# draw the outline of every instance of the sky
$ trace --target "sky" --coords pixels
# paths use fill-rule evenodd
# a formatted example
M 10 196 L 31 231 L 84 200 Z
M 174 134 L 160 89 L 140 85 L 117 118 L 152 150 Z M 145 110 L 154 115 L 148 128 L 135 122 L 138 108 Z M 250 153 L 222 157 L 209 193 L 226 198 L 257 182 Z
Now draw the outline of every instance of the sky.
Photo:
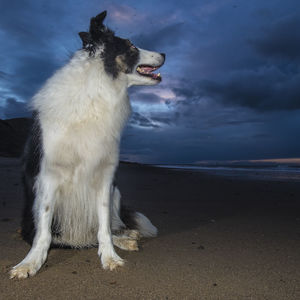
M 74 52 L 82 47 L 78 32 L 87 30 L 90 18 L 104 10 L 109 13 L 104 23 L 116 32 L 118 36 L 128 38 L 140 48 L 166 53 L 166 61 L 161 70 L 163 80 L 160 85 L 149 87 L 133 87 L 129 90 L 133 111 L 131 118 L 124 132 L 121 145 L 121 159 L 146 163 L 194 163 L 205 160 L 250 160 L 300 157 L 300 2 L 296 0 L 199 0 L 173 1 L 169 0 L 131 1 L 68 0 L 64 1 L 26 0 L 0 1 L 0 118 L 4 119 L 17 117 L 30 116 L 26 104 L 35 93 L 56 69 L 66 64 Z

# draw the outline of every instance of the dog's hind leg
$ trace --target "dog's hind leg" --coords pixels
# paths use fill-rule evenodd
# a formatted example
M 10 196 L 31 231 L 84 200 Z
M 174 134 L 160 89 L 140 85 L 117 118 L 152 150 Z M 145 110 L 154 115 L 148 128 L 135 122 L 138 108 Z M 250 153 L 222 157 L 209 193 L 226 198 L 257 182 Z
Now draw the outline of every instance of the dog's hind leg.
M 148 218 L 142 214 L 138 212 L 133 211 L 121 205 L 121 195 L 119 189 L 115 185 L 112 190 L 112 225 L 111 225 L 113 233 L 118 232 L 117 236 L 123 235 L 130 239 L 138 240 L 142 237 L 153 237 L 157 235 L 157 231 L 156 227 L 152 224 Z M 119 247 L 116 243 L 115 245 Z
M 120 213 L 121 203 L 120 205 L 121 196 L 118 188 L 115 185 L 112 189 L 112 193 L 111 197 L 112 201 L 112 225 L 111 225 L 113 233 L 112 239 L 114 245 L 123 250 L 134 251 L 138 251 L 138 246 L 137 241 L 140 236 L 138 230 L 123 229 L 127 227 L 123 222 L 120 217 Z
M 38 178 L 36 185 L 36 196 L 34 206 L 35 225 L 36 231 L 31 250 L 23 260 L 10 271 L 10 278 L 16 278 L 20 279 L 35 275 L 45 261 L 47 257 L 48 250 L 51 242 L 51 225 L 55 201 L 55 193 L 57 186 L 52 176 L 44 174 Z

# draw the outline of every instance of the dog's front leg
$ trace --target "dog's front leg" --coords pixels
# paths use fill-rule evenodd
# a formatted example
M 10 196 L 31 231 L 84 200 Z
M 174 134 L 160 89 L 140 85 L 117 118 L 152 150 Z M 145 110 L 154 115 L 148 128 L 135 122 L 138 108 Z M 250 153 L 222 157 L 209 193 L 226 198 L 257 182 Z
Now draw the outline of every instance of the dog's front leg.
M 35 275 L 45 261 L 47 257 L 48 250 L 50 246 L 51 240 L 51 226 L 53 214 L 55 200 L 54 196 L 55 192 L 55 186 L 53 182 L 50 177 L 46 176 L 42 176 L 39 180 L 37 185 L 35 202 L 34 205 L 35 225 L 36 231 L 31 250 L 23 260 L 10 271 L 10 278 L 26 278 Z
M 111 230 L 111 189 L 114 173 L 115 167 L 108 167 L 104 173 L 103 180 L 100 191 L 98 193 L 97 202 L 98 218 L 99 222 L 98 239 L 99 245 L 98 254 L 101 258 L 102 265 L 104 269 L 108 269 L 112 270 L 119 266 L 124 265 L 124 262 L 116 253 L 113 246 Z

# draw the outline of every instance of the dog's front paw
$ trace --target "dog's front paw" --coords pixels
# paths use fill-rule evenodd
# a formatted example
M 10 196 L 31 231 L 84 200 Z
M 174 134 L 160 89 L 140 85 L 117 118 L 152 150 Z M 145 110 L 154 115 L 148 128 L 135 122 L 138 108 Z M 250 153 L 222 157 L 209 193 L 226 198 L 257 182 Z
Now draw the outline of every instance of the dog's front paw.
M 39 268 L 34 264 L 32 263 L 22 263 L 21 261 L 21 263 L 17 265 L 11 269 L 9 274 L 10 278 L 11 279 L 15 278 L 20 279 L 24 279 L 30 276 L 34 276 L 37 272 Z
M 103 269 L 107 270 L 111 270 L 111 271 L 115 269 L 120 266 L 124 266 L 124 260 L 120 258 L 120 257 L 116 254 L 112 256 L 109 256 L 101 255 L 101 260 L 103 268 Z

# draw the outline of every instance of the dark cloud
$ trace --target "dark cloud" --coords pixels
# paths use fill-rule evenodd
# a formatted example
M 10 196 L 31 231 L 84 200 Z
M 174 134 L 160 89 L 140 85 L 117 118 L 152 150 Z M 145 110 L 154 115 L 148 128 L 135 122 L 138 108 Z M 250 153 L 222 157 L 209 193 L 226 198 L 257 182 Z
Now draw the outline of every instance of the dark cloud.
M 299 33 L 300 23 L 300 14 L 296 15 L 289 16 L 263 29 L 262 36 L 258 38 L 251 41 L 255 48 L 262 54 L 267 57 L 273 57 L 281 59 L 286 59 L 291 60 L 300 59 L 300 37 Z
M 5 49 L 10 48 L 12 52 L 25 50 L 30 48 L 32 50 L 37 50 L 42 47 L 49 47 L 49 41 L 58 37 L 61 30 L 56 24 L 64 24 L 64 19 L 67 15 L 65 10 L 66 6 L 64 5 L 58 5 L 54 2 L 46 1 L 42 0 L 37 3 L 35 1 L 27 0 L 20 1 L 1 1 L 0 6 L 1 15 L 0 22 L 1 29 L 5 36 L 5 43 L 1 43 L 0 49 Z M 22 49 L 13 47 L 17 45 L 26 47 Z M 56 21 L 54 21 L 54 14 L 56 17 Z
M 219 126 L 209 127 L 185 128 L 181 126 L 176 128 L 172 127 L 168 130 L 149 130 L 145 134 L 145 130 L 137 128 L 133 129 L 127 129 L 131 133 L 129 137 L 124 139 L 122 145 L 122 153 L 133 153 L 136 155 L 131 157 L 136 161 L 155 163 L 190 163 L 198 160 L 199 157 L 204 160 L 213 160 L 258 159 L 266 157 L 298 157 L 300 149 L 300 140 L 294 138 L 300 135 L 300 122 L 299 113 L 282 112 L 262 113 L 258 114 L 253 112 L 235 111 L 233 110 L 223 117 L 230 119 L 240 119 L 241 123 L 225 125 L 222 121 L 221 111 L 216 112 L 219 116 Z M 140 149 L 151 149 L 146 153 L 138 151 Z
M 182 79 L 182 83 L 181 86 L 177 86 L 173 87 L 173 90 L 175 94 L 179 97 L 183 96 L 184 98 L 192 100 L 193 99 L 201 97 L 201 93 L 200 86 L 198 83 L 192 81 L 186 82 Z
M 144 116 L 137 112 L 134 112 L 131 117 L 130 122 L 131 125 L 142 127 L 159 128 L 159 125 L 155 124 L 152 120 Z
M 182 40 L 182 34 L 184 30 L 184 23 L 176 23 L 174 24 L 168 25 L 158 30 L 153 32 L 145 33 L 132 37 L 132 40 L 138 47 L 151 50 L 162 51 L 165 47 L 172 48 Z
M 24 100 L 29 100 L 33 95 L 40 87 L 52 74 L 58 67 L 58 62 L 53 58 L 52 54 L 47 51 L 41 52 L 37 55 L 33 56 L 26 56 L 22 57 L 16 66 L 14 70 L 15 74 L 9 84 L 14 93 Z
M 282 110 L 293 110 L 300 109 L 300 74 L 286 74 L 282 73 L 278 70 L 272 68 L 271 70 L 263 70 L 260 72 L 239 72 L 233 75 L 226 82 L 208 81 L 203 81 L 199 83 L 204 94 L 217 100 L 226 105 L 247 107 L 252 109 L 265 111 Z
M 132 99 L 142 102 L 154 103 L 158 103 L 162 101 L 162 99 L 160 97 L 153 93 L 139 92 L 134 92 L 136 93 L 132 93 Z
M 4 77 L 0 75 L 5 82 L 0 83 L 0 96 L 5 97 L 10 95 L 24 101 L 28 101 L 42 84 L 64 60 L 66 62 L 66 55 L 61 54 L 59 60 L 57 54 L 57 49 L 53 48 L 53 40 L 59 45 L 59 41 L 62 37 L 62 33 L 69 31 L 69 26 L 62 26 L 67 18 L 64 4 L 58 6 L 55 2 L 43 1 L 36 2 L 28 0 L 18 2 L 14 1 L 1 1 L 0 6 L 0 25 L 1 29 L 0 34 L 2 42 L 0 45 L 0 52 L 3 64 L 2 65 L 4 73 L 9 73 L 9 76 Z
M 291 111 L 300 109 L 300 67 L 299 62 L 300 54 L 300 37 L 298 33 L 300 26 L 300 14 L 290 13 L 278 17 L 278 13 L 273 9 L 268 11 L 268 22 L 264 23 L 264 18 L 252 20 L 252 27 L 245 32 L 245 23 L 247 19 L 238 26 L 233 22 L 229 22 L 224 27 L 222 35 L 214 35 L 218 29 L 214 23 L 211 31 L 213 42 L 211 44 L 206 29 L 202 35 L 206 38 L 196 40 L 194 49 L 190 52 L 191 63 L 185 65 L 184 75 L 191 80 L 182 80 L 183 84 L 174 87 L 173 92 L 189 101 L 180 101 L 182 106 L 197 102 L 207 98 L 225 106 L 250 108 L 259 111 L 287 110 Z M 261 22 L 254 25 L 255 21 Z M 236 28 L 231 27 L 234 23 Z M 199 81 L 195 80 L 198 76 Z
M 9 76 L 6 72 L 0 71 L 0 80 L 3 79 L 1 80 L 5 79 L 4 80 L 8 78 Z
M 7 119 L 18 117 L 28 117 L 31 115 L 27 108 L 27 104 L 23 102 L 20 102 L 13 98 L 10 98 L 6 99 L 4 108 L 3 110 L 4 118 Z
M 161 124 L 167 125 L 171 125 L 174 124 L 175 119 L 171 117 L 173 116 L 167 115 L 169 116 L 152 116 L 151 119 L 152 121 L 157 122 Z

